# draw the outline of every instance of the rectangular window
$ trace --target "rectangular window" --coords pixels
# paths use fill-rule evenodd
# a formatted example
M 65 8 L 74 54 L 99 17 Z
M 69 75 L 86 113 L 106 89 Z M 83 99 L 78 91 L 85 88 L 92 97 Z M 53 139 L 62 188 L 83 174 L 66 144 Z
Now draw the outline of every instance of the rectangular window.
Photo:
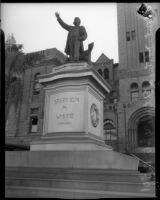
M 36 116 L 31 116 L 30 119 L 30 131 L 28 132 L 33 133 L 34 133 L 38 131 L 38 117 Z
M 144 59 L 143 52 L 140 52 L 139 55 L 139 62 L 142 63 L 144 62 Z
M 30 113 L 30 120 L 29 133 L 34 133 L 38 132 L 38 113 L 39 109 L 37 108 L 31 108 Z
M 131 31 L 131 39 L 134 40 L 135 40 L 135 30 Z
M 149 62 L 149 51 L 146 51 L 145 54 L 145 62 Z
M 130 32 L 126 32 L 126 40 L 129 41 L 130 41 Z

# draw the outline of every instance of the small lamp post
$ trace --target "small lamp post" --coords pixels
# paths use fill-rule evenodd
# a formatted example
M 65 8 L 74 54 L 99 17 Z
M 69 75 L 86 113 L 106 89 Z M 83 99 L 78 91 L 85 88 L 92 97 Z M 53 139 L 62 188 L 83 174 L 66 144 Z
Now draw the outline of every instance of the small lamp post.
M 116 124 L 117 138 L 117 152 L 119 149 L 119 140 L 118 127 L 118 118 L 117 105 L 117 99 L 114 99 L 114 107 L 113 105 L 115 115 L 116 117 Z
M 124 112 L 124 121 L 125 135 L 125 152 L 127 149 L 127 139 L 126 126 L 126 104 L 123 104 Z

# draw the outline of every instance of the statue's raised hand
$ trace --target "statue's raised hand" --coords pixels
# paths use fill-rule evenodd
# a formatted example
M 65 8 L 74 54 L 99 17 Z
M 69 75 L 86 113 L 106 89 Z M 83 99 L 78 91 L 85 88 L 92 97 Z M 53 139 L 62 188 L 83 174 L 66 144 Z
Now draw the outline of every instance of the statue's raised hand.
M 55 12 L 55 16 L 58 18 L 60 16 L 58 12 Z

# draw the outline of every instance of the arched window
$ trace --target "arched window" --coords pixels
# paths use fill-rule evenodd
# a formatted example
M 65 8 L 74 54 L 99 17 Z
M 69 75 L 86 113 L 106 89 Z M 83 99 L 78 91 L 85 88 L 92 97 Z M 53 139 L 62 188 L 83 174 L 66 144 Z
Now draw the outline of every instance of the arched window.
M 132 83 L 130 86 L 130 92 L 131 100 L 133 101 L 138 98 L 139 94 L 139 90 L 138 85 L 137 83 Z
M 100 69 L 98 69 L 98 73 L 102 76 L 102 70 Z
M 38 78 L 37 78 L 39 74 L 40 76 L 40 73 L 36 73 L 34 77 L 33 91 L 33 95 L 38 95 L 40 92 L 40 83 L 38 82 Z
M 113 141 L 117 140 L 117 135 L 116 130 L 113 123 L 113 120 L 109 120 L 109 119 L 105 121 L 104 124 L 104 130 L 105 142 L 109 144 L 110 144 L 111 141 Z
M 106 67 L 104 70 L 104 77 L 107 81 L 109 78 L 109 71 Z
M 144 98 L 148 98 L 150 96 L 151 92 L 151 86 L 149 82 L 148 81 L 144 81 L 142 84 L 142 93 Z

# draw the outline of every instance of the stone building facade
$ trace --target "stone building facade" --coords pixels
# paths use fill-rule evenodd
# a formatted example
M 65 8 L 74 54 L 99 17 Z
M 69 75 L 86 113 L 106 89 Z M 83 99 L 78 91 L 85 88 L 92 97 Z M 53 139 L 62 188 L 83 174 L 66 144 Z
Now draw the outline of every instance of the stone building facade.
M 10 111 L 8 117 L 6 129 L 6 144 L 24 144 L 29 145 L 30 141 L 36 139 L 42 135 L 43 121 L 44 96 L 44 92 L 41 85 L 38 83 L 37 78 L 38 75 L 43 74 L 51 73 L 54 66 L 60 65 L 64 63 L 66 58 L 64 54 L 55 48 L 51 48 L 53 49 L 48 49 L 43 51 L 35 52 L 33 54 L 42 54 L 42 59 L 36 62 L 33 66 L 29 66 L 25 71 L 23 77 L 23 91 L 21 103 L 15 109 L 15 104 L 11 105 Z
M 142 158 L 147 160 L 147 158 L 150 163 L 154 162 L 155 144 L 155 90 L 154 86 L 155 78 L 155 35 L 157 30 L 160 26 L 160 3 L 151 3 L 145 4 L 147 9 L 152 9 L 152 18 L 145 17 L 137 13 L 137 11 L 140 7 L 142 3 L 119 3 L 117 6 L 118 32 L 119 60 L 119 68 L 118 72 L 119 86 L 118 117 L 119 121 L 118 128 L 119 140 L 119 144 L 121 151 L 123 149 L 135 154 Z M 121 139 L 125 137 L 125 140 Z

